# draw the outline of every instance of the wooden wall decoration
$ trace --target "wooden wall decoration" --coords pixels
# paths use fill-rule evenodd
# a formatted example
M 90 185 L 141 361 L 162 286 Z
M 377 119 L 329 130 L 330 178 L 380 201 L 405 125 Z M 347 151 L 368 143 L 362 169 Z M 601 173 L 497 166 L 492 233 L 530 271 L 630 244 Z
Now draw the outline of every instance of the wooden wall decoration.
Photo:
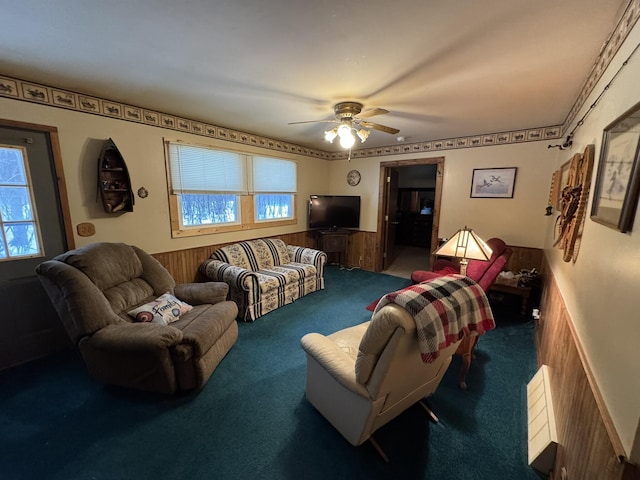
M 552 178 L 549 196 L 548 203 L 547 215 L 552 215 L 551 211 L 554 209 L 559 209 L 557 208 L 558 202 L 558 198 L 560 197 L 561 185 L 561 170 L 559 169 L 553 172 Z
M 110 137 L 104 144 L 99 158 L 98 167 L 98 187 L 105 212 L 109 213 L 132 212 L 135 199 L 133 195 L 130 177 L 126 163 L 122 155 L 113 140 Z
M 582 154 L 577 153 L 570 159 L 567 183 L 560 192 L 561 197 L 560 201 L 561 211 L 556 221 L 556 239 L 553 246 L 563 250 L 563 261 L 568 262 L 577 258 L 578 240 L 582 232 L 589 193 L 594 157 L 595 146 L 590 143 Z

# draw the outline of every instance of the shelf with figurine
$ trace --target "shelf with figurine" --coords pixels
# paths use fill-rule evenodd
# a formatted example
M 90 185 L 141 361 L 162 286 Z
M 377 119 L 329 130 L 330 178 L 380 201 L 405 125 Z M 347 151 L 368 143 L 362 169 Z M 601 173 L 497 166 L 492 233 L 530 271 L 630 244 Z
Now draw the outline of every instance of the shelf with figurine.
M 134 199 L 129 175 L 127 167 L 123 157 L 115 144 L 110 137 L 105 143 L 103 147 L 99 158 L 98 173 L 98 188 L 105 212 L 110 213 L 116 213 L 129 212 L 133 211 Z

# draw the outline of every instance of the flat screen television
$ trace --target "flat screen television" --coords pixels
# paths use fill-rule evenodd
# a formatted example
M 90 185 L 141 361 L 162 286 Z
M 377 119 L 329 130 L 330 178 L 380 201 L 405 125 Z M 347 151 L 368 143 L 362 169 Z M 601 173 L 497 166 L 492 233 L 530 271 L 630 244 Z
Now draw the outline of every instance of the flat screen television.
M 309 228 L 316 229 L 327 229 L 331 230 L 342 229 L 358 229 L 360 222 L 360 196 L 320 195 L 311 195 L 309 205 Z

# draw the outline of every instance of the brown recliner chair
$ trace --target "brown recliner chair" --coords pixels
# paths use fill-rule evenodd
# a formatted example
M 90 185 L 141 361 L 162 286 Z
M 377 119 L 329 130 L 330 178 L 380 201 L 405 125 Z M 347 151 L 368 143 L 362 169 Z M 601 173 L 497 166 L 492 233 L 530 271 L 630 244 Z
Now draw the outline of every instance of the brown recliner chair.
M 100 382 L 129 388 L 170 394 L 202 387 L 238 338 L 237 304 L 226 300 L 228 286 L 221 282 L 212 282 L 177 285 L 167 270 L 153 257 L 137 247 L 120 243 L 94 243 L 62 254 L 39 265 L 36 271 L 72 341 L 79 349 L 90 374 Z M 186 303 L 182 312 L 175 311 L 177 319 L 168 324 L 135 321 L 128 312 L 152 301 L 167 292 Z

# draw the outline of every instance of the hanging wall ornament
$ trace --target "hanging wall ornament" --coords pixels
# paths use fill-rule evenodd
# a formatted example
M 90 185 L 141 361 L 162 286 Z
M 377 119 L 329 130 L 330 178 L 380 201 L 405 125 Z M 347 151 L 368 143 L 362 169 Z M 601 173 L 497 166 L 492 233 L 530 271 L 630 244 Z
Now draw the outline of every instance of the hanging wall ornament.
M 569 177 L 566 186 L 562 189 L 560 202 L 561 206 L 561 212 L 556 221 L 557 236 L 554 246 L 563 250 L 563 258 L 565 262 L 575 261 L 577 256 L 576 243 L 581 235 L 589 193 L 594 157 L 595 146 L 590 143 L 582 154 L 575 154 L 569 164 Z M 573 254 L 576 249 L 576 255 Z

